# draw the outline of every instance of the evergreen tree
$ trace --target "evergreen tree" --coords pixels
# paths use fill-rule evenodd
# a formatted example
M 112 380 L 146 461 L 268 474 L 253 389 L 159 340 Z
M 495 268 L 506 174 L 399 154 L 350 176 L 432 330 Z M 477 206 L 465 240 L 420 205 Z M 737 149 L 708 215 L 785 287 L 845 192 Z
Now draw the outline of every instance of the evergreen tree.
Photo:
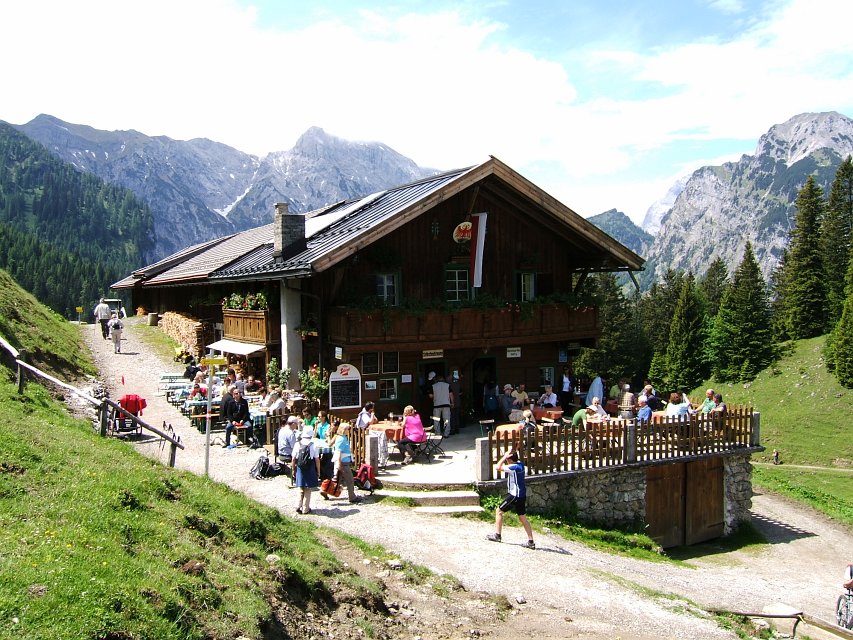
M 831 357 L 835 374 L 840 384 L 848 388 L 853 388 L 853 296 L 848 296 L 845 301 L 841 317 L 832 335 Z
M 658 390 L 664 389 L 671 390 L 674 386 L 670 379 L 666 365 L 666 358 L 665 354 L 656 350 L 652 357 L 648 372 L 648 380 Z
M 692 389 L 704 380 L 707 373 L 704 366 L 704 345 L 705 341 L 704 324 L 705 311 L 695 289 L 693 275 L 688 275 L 684 280 L 672 320 L 666 352 L 666 364 L 669 380 L 676 389 Z
M 699 287 L 705 301 L 708 314 L 712 317 L 717 314 L 725 289 L 729 282 L 728 269 L 722 258 L 716 257 L 709 266 L 705 274 L 699 281 Z
M 616 274 L 604 273 L 595 277 L 592 282 L 599 307 L 599 317 L 602 331 L 595 348 L 582 350 L 573 363 L 575 373 L 587 373 L 591 375 L 600 375 L 608 380 L 616 380 L 623 377 L 629 379 L 637 378 L 643 369 L 642 360 L 644 351 L 642 334 L 634 310 L 634 302 L 626 298 L 621 289 Z
M 796 223 L 792 232 L 783 281 L 784 285 L 783 294 L 785 326 L 791 339 L 808 338 L 823 334 L 828 330 L 827 315 L 827 290 L 826 277 L 819 239 L 819 231 L 825 207 L 822 190 L 811 175 L 798 195 L 796 202 L 797 212 Z
M 770 323 L 770 314 L 765 283 L 753 252 L 752 245 L 748 241 L 743 259 L 735 272 L 732 283 L 726 290 L 715 322 L 712 337 L 714 358 L 713 365 L 714 378 L 722 382 L 751 380 L 773 360 L 774 346 Z
M 851 229 L 853 225 L 853 159 L 849 156 L 838 168 L 832 186 L 821 228 L 821 249 L 827 286 L 828 321 L 831 328 L 840 318 L 846 297 L 845 281 L 840 274 L 847 274 L 851 248 Z

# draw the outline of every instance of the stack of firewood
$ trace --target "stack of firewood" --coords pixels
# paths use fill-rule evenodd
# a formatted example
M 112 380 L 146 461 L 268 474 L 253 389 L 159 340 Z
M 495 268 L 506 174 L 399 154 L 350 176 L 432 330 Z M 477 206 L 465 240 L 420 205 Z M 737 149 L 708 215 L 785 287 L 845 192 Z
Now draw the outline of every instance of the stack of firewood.
M 206 344 L 213 342 L 213 328 L 211 324 L 183 314 L 172 312 L 166 312 L 160 317 L 159 326 L 164 332 L 178 342 L 183 349 L 198 359 L 204 352 Z

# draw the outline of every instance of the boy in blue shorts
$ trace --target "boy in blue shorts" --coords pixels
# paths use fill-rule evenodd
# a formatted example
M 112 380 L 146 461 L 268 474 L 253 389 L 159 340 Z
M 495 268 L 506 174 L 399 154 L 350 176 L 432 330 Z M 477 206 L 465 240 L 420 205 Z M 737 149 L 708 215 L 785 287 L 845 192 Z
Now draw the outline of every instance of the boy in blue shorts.
M 496 533 L 487 535 L 487 539 L 494 542 L 501 542 L 501 534 L 503 522 L 503 514 L 509 510 L 516 513 L 529 539 L 524 547 L 535 550 L 535 545 L 531 526 L 526 516 L 526 489 L 524 464 L 519 461 L 518 453 L 511 449 L 499 461 L 496 468 L 498 473 L 505 471 L 507 479 L 508 494 L 504 500 L 497 508 L 495 525 Z

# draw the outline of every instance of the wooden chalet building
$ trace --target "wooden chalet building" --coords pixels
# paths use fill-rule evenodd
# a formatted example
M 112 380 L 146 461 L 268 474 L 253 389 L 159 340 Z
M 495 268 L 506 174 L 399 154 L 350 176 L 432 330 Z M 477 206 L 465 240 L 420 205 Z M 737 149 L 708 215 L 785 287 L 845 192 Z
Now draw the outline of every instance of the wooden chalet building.
M 283 204 L 276 205 L 274 223 L 198 245 L 139 270 L 112 287 L 133 289 L 133 304 L 154 312 L 189 311 L 192 299 L 218 300 L 234 292 L 265 291 L 272 303 L 270 311 L 243 318 L 239 312 L 223 312 L 217 304 L 198 314 L 218 328 L 218 350 L 252 355 L 259 366 L 274 357 L 295 372 L 316 364 L 354 381 L 335 402 L 338 415 L 373 399 L 380 415 L 401 411 L 406 404 L 429 409 L 422 391 L 429 372 L 446 375 L 459 371 L 467 408 L 480 409 L 484 381 L 525 383 L 532 392 L 556 378 L 581 346 L 593 346 L 600 332 L 598 310 L 584 294 L 584 281 L 589 273 L 642 270 L 644 260 L 494 157 L 479 165 L 441 174 L 352 201 L 341 202 L 307 214 L 294 214 Z

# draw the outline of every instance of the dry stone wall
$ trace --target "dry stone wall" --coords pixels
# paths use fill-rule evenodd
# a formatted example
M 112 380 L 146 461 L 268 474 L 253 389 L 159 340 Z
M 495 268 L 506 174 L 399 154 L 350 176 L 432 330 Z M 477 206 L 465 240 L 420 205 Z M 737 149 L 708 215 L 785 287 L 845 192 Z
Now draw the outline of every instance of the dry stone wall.
M 736 530 L 741 523 L 750 521 L 750 516 L 752 489 L 752 471 L 751 458 L 749 454 L 724 456 L 724 520 L 725 526 L 724 535 L 728 535 Z

